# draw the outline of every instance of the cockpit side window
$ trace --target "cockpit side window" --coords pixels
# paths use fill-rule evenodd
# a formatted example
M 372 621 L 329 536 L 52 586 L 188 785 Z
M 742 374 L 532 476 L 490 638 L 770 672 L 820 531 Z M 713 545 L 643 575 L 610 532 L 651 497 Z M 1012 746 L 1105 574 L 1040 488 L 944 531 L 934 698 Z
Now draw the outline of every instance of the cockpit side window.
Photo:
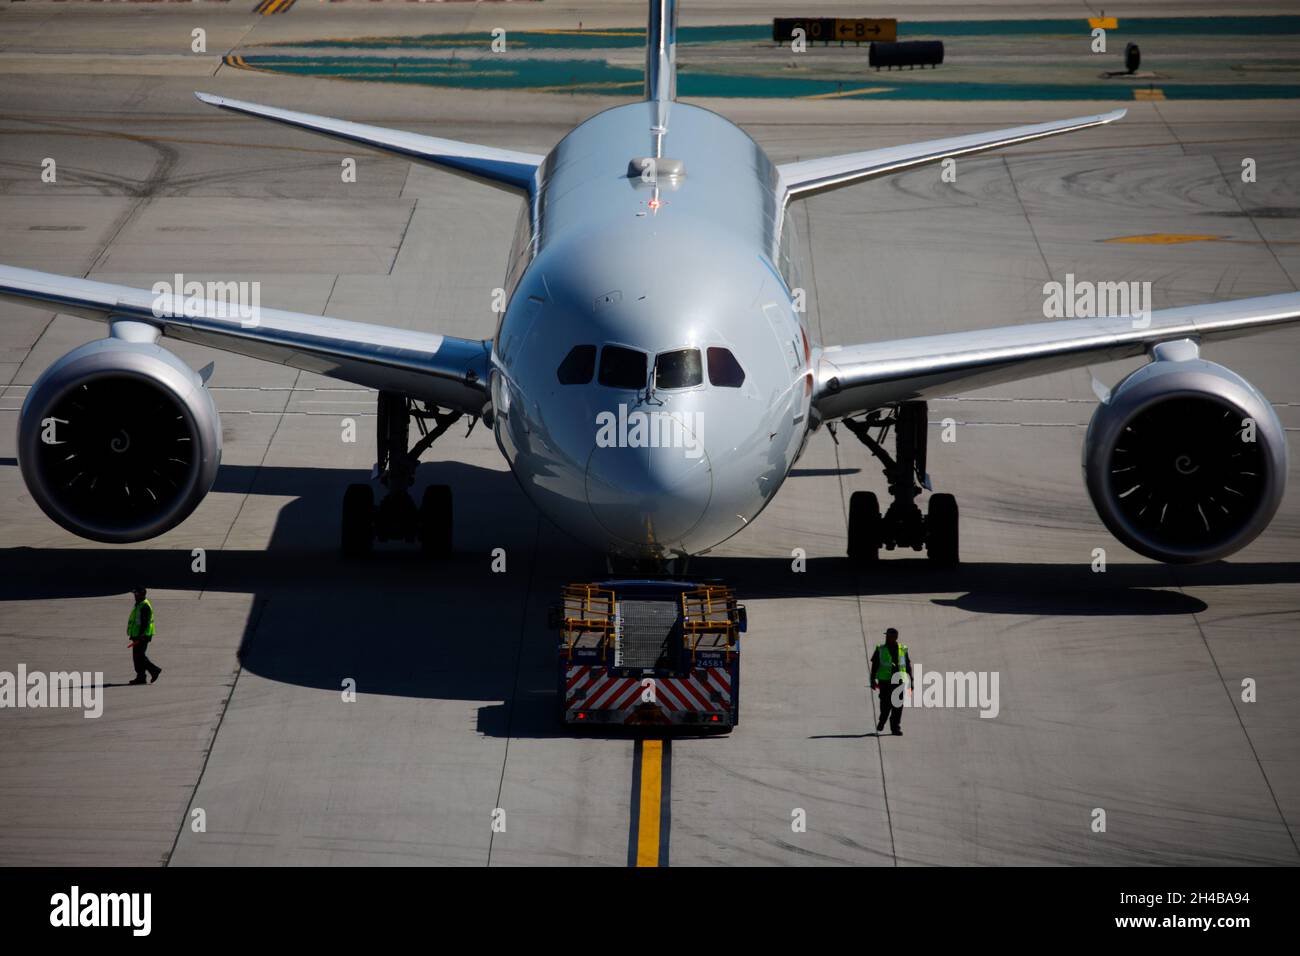
M 712 386 L 738 388 L 743 385 L 745 378 L 745 373 L 730 350 L 722 347 L 709 347 L 707 352 L 709 379 Z
M 595 370 L 597 349 L 595 345 L 579 345 L 573 347 L 557 369 L 557 377 L 560 383 L 566 385 L 579 385 L 588 384 L 592 379 Z
M 672 389 L 696 387 L 703 383 L 703 369 L 699 349 L 690 348 L 659 354 L 656 359 L 655 370 L 655 384 L 657 388 Z
M 598 376 L 599 383 L 605 386 L 624 389 L 643 389 L 647 384 L 647 353 L 614 345 L 605 345 L 601 351 Z

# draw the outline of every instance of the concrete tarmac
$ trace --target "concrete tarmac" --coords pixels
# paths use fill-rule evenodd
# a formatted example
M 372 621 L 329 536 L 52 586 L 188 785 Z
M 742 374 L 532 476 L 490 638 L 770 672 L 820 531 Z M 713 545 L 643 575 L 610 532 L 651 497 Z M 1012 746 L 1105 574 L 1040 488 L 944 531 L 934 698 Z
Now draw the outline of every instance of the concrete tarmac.
M 373 464 L 374 393 L 327 379 L 192 346 L 174 346 L 195 368 L 216 361 L 211 387 L 223 417 L 224 463 L 214 491 L 181 527 L 142 545 L 111 547 L 77 539 L 50 522 L 30 499 L 15 464 L 14 429 L 27 388 L 53 359 L 104 330 L 86 320 L 0 305 L 0 671 L 103 671 L 104 715 L 54 709 L 0 710 L 0 865 L 628 864 L 635 751 L 631 738 L 567 734 L 553 722 L 555 655 L 544 612 L 563 583 L 592 576 L 598 563 L 530 507 L 485 428 L 456 426 L 427 453 L 417 484 L 450 483 L 456 496 L 456 561 L 432 566 L 394 545 L 359 567 L 336 557 L 341 492 Z M 848 432 L 819 432 L 771 507 L 691 571 L 732 581 L 748 607 L 740 725 L 730 736 L 672 742 L 667 860 L 673 865 L 1294 864 L 1300 861 L 1300 525 L 1295 438 L 1300 425 L 1300 329 L 1209 347 L 1205 354 L 1247 376 L 1275 405 L 1292 442 L 1291 489 L 1267 532 L 1225 563 L 1174 569 L 1136 557 L 1105 532 L 1083 489 L 1078 460 L 1096 379 L 1112 386 L 1134 363 L 1095 366 L 932 402 L 929 473 L 962 507 L 962 566 L 934 573 L 920 555 L 889 554 L 868 574 L 843 559 L 848 496 L 860 488 L 885 493 L 878 466 Z M 588 22 L 640 23 L 640 4 L 320 5 L 299 2 L 287 15 L 263 18 L 231 5 L 21 4 L 0 10 L 0 262 L 146 287 L 164 277 L 259 279 L 265 305 L 474 337 L 488 337 L 517 211 L 510 197 L 404 161 L 203 107 L 194 90 L 540 153 L 611 98 L 453 91 L 265 75 L 220 67 L 220 55 L 244 39 L 485 29 L 492 20 L 532 27 L 579 14 Z M 796 212 L 814 325 L 827 345 L 1042 319 L 1043 283 L 1066 275 L 1151 282 L 1156 307 L 1295 290 L 1300 279 L 1300 116 L 1293 101 L 1135 102 L 1122 123 L 959 163 L 955 184 L 928 169 L 809 199 Z M 705 100 L 743 126 L 778 162 L 1099 111 L 1098 103 L 898 103 Z M 917 707 L 904 714 L 905 737 L 877 737 L 867 661 L 884 628 L 893 625 L 925 670 L 999 674 L 998 710 Z M 133 687 L 124 631 L 134 583 L 149 585 L 160 629 L 151 655 L 165 670 L 157 685 Z M 207 66 L 160 64 L 191 22 L 210 24 Z M 717 2 L 685 7 L 684 23 L 763 19 Z M 1212 235 L 1198 242 L 1108 242 L 1138 235 Z M 1154 13 L 1205 12 L 1194 4 L 1141 4 Z M 928 4 L 936 15 L 973 16 L 971 5 Z M 1257 182 L 1241 182 L 1242 158 L 1257 160 Z M 357 182 L 342 182 L 343 158 L 357 159 Z M 57 182 L 41 182 L 43 159 L 56 160 Z M 494 548 L 506 550 L 506 571 L 491 571 Z

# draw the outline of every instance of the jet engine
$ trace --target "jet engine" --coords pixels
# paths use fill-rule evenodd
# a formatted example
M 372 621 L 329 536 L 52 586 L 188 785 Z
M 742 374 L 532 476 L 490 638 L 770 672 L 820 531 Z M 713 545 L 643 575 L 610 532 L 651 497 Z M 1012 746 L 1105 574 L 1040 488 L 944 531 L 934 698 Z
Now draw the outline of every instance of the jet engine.
M 1091 418 L 1084 444 L 1083 467 L 1087 489 L 1099 516 L 1116 538 L 1142 555 L 1169 563 L 1194 563 L 1218 560 L 1248 545 L 1266 527 L 1282 501 L 1287 471 L 1287 445 L 1284 430 L 1269 402 L 1243 378 L 1225 367 L 1200 359 L 1191 341 L 1156 346 L 1155 360 L 1123 379 Z
M 49 517 L 78 536 L 110 543 L 134 542 L 159 535 L 185 520 L 212 487 L 220 462 L 221 429 L 218 412 L 200 376 L 174 354 L 149 341 L 113 337 L 84 344 L 52 364 L 33 385 L 21 410 L 18 427 L 18 455 L 22 476 L 32 496 Z

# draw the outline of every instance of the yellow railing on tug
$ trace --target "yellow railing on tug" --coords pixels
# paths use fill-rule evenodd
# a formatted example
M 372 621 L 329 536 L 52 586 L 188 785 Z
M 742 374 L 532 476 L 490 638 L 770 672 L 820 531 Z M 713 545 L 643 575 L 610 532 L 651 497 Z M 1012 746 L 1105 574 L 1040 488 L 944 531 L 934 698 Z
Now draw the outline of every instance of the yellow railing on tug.
M 733 589 L 720 585 L 707 585 L 685 592 L 681 596 L 683 636 L 685 644 L 690 650 L 693 664 L 697 648 L 702 640 L 710 638 L 716 646 L 719 639 L 725 640 L 725 649 L 729 657 L 735 648 L 740 624 L 739 610 Z
M 615 594 L 612 590 L 589 584 L 572 584 L 564 587 L 561 628 L 567 651 L 571 652 L 576 641 L 585 635 L 592 634 L 598 635 L 598 647 L 603 651 L 613 637 L 616 624 Z

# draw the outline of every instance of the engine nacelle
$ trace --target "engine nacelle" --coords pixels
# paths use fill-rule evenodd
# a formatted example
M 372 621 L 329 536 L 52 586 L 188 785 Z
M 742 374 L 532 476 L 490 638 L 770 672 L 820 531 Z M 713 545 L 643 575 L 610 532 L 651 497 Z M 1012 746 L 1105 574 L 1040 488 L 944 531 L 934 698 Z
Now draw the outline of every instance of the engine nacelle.
M 1159 358 L 1134 372 L 1115 386 L 1108 403 L 1099 406 L 1089 425 L 1084 446 L 1084 472 L 1087 489 L 1099 516 L 1118 540 L 1147 557 L 1170 563 L 1195 563 L 1220 559 L 1246 546 L 1260 534 L 1275 514 L 1285 490 L 1288 452 L 1285 433 L 1270 403 L 1242 377 L 1222 366 L 1197 358 L 1191 343 L 1180 343 L 1183 360 Z
M 110 543 L 134 542 L 159 535 L 185 520 L 212 487 L 220 464 L 221 430 L 218 412 L 200 376 L 174 354 L 150 342 L 109 338 L 85 344 L 59 359 L 44 372 L 30 390 L 18 420 L 18 457 L 23 478 L 34 499 L 50 518 L 78 536 Z

